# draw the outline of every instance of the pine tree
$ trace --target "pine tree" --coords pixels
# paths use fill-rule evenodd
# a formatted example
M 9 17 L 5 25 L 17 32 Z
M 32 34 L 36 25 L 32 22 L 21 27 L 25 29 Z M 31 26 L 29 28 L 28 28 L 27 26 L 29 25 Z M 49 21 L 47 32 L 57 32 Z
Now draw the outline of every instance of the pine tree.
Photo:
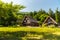
M 53 13 L 54 14 L 52 10 L 50 9 L 49 8 L 48 15 L 52 17 L 53 17 Z
M 57 7 L 57 10 L 55 12 L 55 19 L 58 24 L 59 22 L 59 12 Z

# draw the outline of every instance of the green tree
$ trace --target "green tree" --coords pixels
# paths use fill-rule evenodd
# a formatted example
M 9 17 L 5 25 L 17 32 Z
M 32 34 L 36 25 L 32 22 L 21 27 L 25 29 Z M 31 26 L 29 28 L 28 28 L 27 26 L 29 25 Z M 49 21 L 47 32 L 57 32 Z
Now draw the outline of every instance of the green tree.
M 38 20 L 41 25 L 43 23 L 45 19 L 48 15 L 46 11 L 41 9 L 41 10 L 38 11 L 37 14 L 33 17 Z
M 14 2 L 9 3 L 5 3 L 1 1 L 0 2 L 0 20 L 1 18 L 0 23 L 2 19 L 4 23 L 3 24 L 3 25 L 7 24 L 11 24 L 11 21 L 16 21 L 17 17 L 16 13 L 25 8 L 23 5 L 17 5 L 19 4 L 16 5 L 12 3 Z M 8 21 L 8 22 L 7 23 L 7 21 Z
M 53 17 L 53 13 L 54 14 L 52 10 L 50 8 L 48 12 L 49 16 Z
M 31 12 L 28 14 L 32 17 L 34 17 L 34 13 L 32 12 Z
M 59 22 L 59 14 L 58 7 L 55 12 L 55 19 L 58 24 Z

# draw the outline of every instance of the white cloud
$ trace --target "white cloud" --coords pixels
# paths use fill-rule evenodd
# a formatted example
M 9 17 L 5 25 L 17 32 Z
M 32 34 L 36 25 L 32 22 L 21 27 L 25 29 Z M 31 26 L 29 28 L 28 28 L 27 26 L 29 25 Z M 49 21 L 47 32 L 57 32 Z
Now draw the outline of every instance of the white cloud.
M 13 0 L 1 0 L 4 2 L 11 2 Z

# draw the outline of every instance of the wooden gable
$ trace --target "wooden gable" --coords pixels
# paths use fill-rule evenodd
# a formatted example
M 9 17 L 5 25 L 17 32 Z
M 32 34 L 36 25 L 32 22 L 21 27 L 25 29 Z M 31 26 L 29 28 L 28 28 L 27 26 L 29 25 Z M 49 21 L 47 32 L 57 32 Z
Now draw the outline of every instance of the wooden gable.
M 54 19 L 49 16 L 48 16 L 44 22 L 42 23 L 44 24 L 48 24 L 46 25 L 53 24 L 57 24 L 57 23 Z

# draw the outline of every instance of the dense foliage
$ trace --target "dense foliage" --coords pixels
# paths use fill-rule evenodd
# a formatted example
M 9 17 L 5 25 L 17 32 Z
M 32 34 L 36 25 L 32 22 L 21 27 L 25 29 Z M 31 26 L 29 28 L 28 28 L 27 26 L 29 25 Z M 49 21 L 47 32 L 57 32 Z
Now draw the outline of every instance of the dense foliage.
M 41 25 L 48 16 L 49 16 L 53 18 L 57 23 L 60 23 L 60 11 L 58 9 L 57 7 L 56 11 L 52 11 L 50 8 L 48 12 L 45 12 L 47 11 L 40 9 L 42 10 L 31 12 L 30 11 L 28 15 L 32 16 L 34 19 L 38 20 Z
M 25 9 L 25 7 L 21 5 L 16 5 L 12 3 L 14 2 L 9 3 L 5 3 L 1 1 L 0 2 L 0 25 L 4 25 L 5 26 L 9 25 L 13 25 L 17 23 L 15 22 L 18 18 L 19 17 L 15 14 L 19 12 L 20 9 L 21 11 L 24 7 Z M 20 15 L 19 14 L 19 16 L 20 16 Z
M 60 11 L 58 9 L 58 7 L 55 12 L 50 9 L 49 10 L 47 13 L 45 10 L 41 9 L 39 11 L 27 12 L 21 12 L 20 10 L 24 9 L 25 7 L 22 5 L 17 5 L 19 4 L 15 5 L 17 4 L 13 4 L 13 2 L 9 3 L 5 3 L 1 1 L 0 2 L 0 25 L 7 26 L 20 25 L 21 25 L 21 23 L 25 15 L 31 16 L 31 17 L 35 19 L 40 23 L 38 24 L 42 24 L 46 18 L 47 16 L 51 16 L 54 20 L 56 20 L 57 23 L 60 23 Z

